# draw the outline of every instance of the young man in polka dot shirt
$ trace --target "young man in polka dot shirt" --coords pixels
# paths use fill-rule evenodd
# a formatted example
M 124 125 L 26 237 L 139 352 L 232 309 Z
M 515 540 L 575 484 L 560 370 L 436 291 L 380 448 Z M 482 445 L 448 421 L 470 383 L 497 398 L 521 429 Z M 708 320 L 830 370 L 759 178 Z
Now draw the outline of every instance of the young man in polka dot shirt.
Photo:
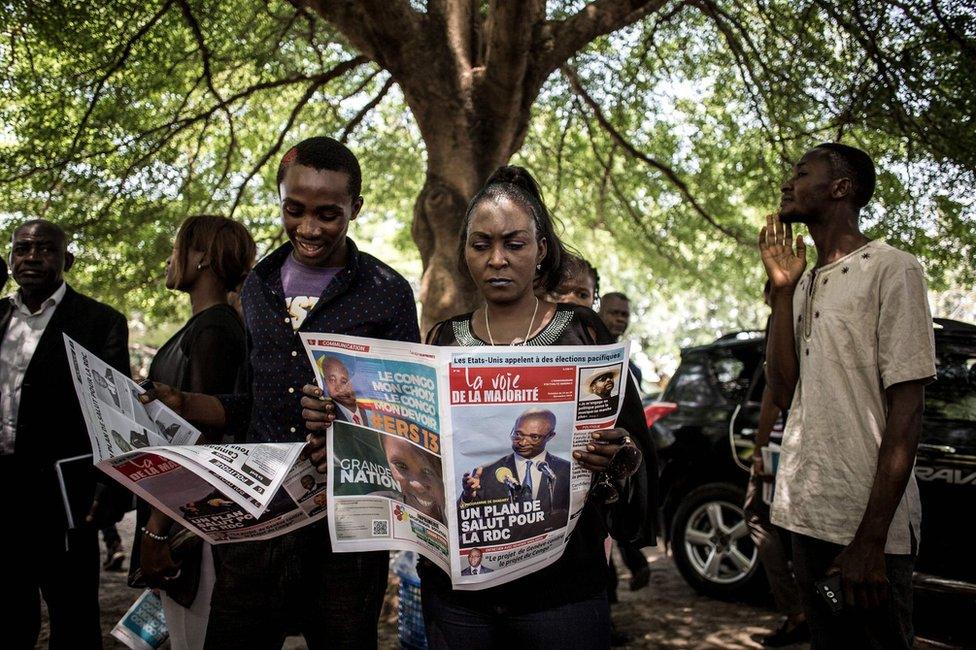
M 278 172 L 282 226 L 290 241 L 261 259 L 243 286 L 241 300 L 249 344 L 248 388 L 243 394 L 215 397 L 179 393 L 157 385 L 156 396 L 198 424 L 226 427 L 231 432 L 246 431 L 246 442 L 300 442 L 310 439 L 314 460 L 327 467 L 322 436 L 310 436 L 301 417 L 301 386 L 314 383 L 313 371 L 302 348 L 298 332 L 325 332 L 413 342 L 420 341 L 414 297 L 407 281 L 386 264 L 359 250 L 346 232 L 362 208 L 361 173 L 357 159 L 349 149 L 331 138 L 317 137 L 303 141 L 284 154 Z M 279 648 L 286 634 L 301 632 L 310 647 L 376 647 L 376 629 L 388 576 L 388 552 L 333 554 L 325 520 L 270 540 L 218 546 L 218 577 L 213 594 L 206 646 L 210 648 Z

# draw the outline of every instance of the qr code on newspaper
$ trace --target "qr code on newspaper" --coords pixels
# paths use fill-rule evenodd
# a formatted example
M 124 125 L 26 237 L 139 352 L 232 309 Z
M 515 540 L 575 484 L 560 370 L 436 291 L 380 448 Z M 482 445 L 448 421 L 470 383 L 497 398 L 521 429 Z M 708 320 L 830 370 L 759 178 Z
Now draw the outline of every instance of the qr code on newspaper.
M 372 522 L 372 536 L 384 536 L 384 537 L 389 535 L 388 524 L 388 520 L 378 520 L 374 519 Z

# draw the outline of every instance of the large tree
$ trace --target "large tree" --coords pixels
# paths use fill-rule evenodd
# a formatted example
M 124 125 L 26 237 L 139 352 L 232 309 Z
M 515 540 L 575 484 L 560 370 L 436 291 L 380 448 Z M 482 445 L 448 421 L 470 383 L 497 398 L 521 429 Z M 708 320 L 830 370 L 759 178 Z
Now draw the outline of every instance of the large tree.
M 622 258 L 639 261 L 655 281 L 687 287 L 715 286 L 738 274 L 752 236 L 749 220 L 777 203 L 777 188 L 788 161 L 817 140 L 843 138 L 875 152 L 886 170 L 869 226 L 929 258 L 935 276 L 971 281 L 972 267 L 955 268 L 974 253 L 971 186 L 976 163 L 975 11 L 964 3 L 935 0 L 643 0 L 550 1 L 540 0 L 271 0 L 163 0 L 159 2 L 2 3 L 0 190 L 8 214 L 56 216 L 67 224 L 83 251 L 100 257 L 86 280 L 103 295 L 143 302 L 154 275 L 138 268 L 166 257 L 174 223 L 190 212 L 223 211 L 243 219 L 274 244 L 273 169 L 284 148 L 306 134 L 328 132 L 353 143 L 367 166 L 368 199 L 389 217 L 412 205 L 411 233 L 423 263 L 421 294 L 425 324 L 474 306 L 476 292 L 455 264 L 458 230 L 468 200 L 494 168 L 517 156 L 539 174 L 556 210 L 599 265 L 614 270 Z

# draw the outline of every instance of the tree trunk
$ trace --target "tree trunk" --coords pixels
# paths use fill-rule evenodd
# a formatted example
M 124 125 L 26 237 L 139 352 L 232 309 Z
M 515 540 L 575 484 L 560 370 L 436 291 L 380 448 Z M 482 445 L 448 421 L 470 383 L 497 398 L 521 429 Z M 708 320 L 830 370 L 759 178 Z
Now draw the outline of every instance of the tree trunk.
M 481 297 L 463 264 L 459 264 L 459 243 L 463 235 L 460 231 L 468 203 L 495 169 L 505 164 L 521 146 L 529 120 L 528 111 L 512 120 L 508 128 L 495 130 L 492 138 L 486 138 L 476 126 L 484 121 L 477 111 L 465 113 L 466 120 L 452 124 L 447 120 L 425 120 L 421 127 L 424 132 L 428 162 L 425 182 L 415 202 L 412 226 L 412 235 L 421 255 L 423 270 L 420 292 L 422 334 L 441 320 L 473 310 L 481 304 Z M 428 115 L 438 112 L 427 105 L 424 111 L 414 110 L 414 114 Z
M 423 263 L 423 273 L 419 297 L 422 306 L 421 323 L 421 332 L 426 333 L 432 325 L 449 317 L 475 309 L 480 302 L 480 297 L 469 275 L 458 266 L 458 249 L 461 225 L 467 204 L 474 191 L 466 189 L 468 185 L 450 181 L 450 177 L 428 170 L 424 185 L 415 202 L 412 227 L 412 236 L 419 249 Z

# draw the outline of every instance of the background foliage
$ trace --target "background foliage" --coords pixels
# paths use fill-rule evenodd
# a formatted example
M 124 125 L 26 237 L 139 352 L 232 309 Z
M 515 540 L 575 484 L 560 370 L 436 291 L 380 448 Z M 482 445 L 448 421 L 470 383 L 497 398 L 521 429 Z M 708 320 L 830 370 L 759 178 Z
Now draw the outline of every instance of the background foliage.
M 604 290 L 621 289 L 633 296 L 643 317 L 637 329 L 651 358 L 728 329 L 760 325 L 760 270 L 752 243 L 757 222 L 778 204 L 778 186 L 792 160 L 818 141 L 841 139 L 873 152 L 881 171 L 877 198 L 864 216 L 867 232 L 920 255 L 944 310 L 970 315 L 976 239 L 972 188 L 976 169 L 976 37 L 976 9 L 968 2 L 913 1 L 670 1 L 632 25 L 593 42 L 548 80 L 536 105 L 526 142 L 514 160 L 535 172 L 570 241 L 601 269 Z M 0 2 L 0 224 L 5 234 L 24 218 L 40 216 L 60 221 L 70 233 L 80 260 L 70 280 L 83 290 L 138 317 L 153 333 L 184 317 L 182 301 L 162 288 L 162 269 L 179 221 L 191 213 L 231 213 L 251 227 L 263 252 L 280 243 L 274 175 L 280 153 L 305 136 L 326 133 L 347 140 L 363 163 L 367 204 L 354 232 L 363 247 L 389 260 L 414 282 L 420 277 L 420 260 L 410 238 L 410 215 L 425 174 L 424 143 L 389 73 L 349 48 L 330 25 L 297 2 L 239 0 L 166 0 L 162 2 Z M 585 2 L 548 2 L 549 19 L 580 11 Z

